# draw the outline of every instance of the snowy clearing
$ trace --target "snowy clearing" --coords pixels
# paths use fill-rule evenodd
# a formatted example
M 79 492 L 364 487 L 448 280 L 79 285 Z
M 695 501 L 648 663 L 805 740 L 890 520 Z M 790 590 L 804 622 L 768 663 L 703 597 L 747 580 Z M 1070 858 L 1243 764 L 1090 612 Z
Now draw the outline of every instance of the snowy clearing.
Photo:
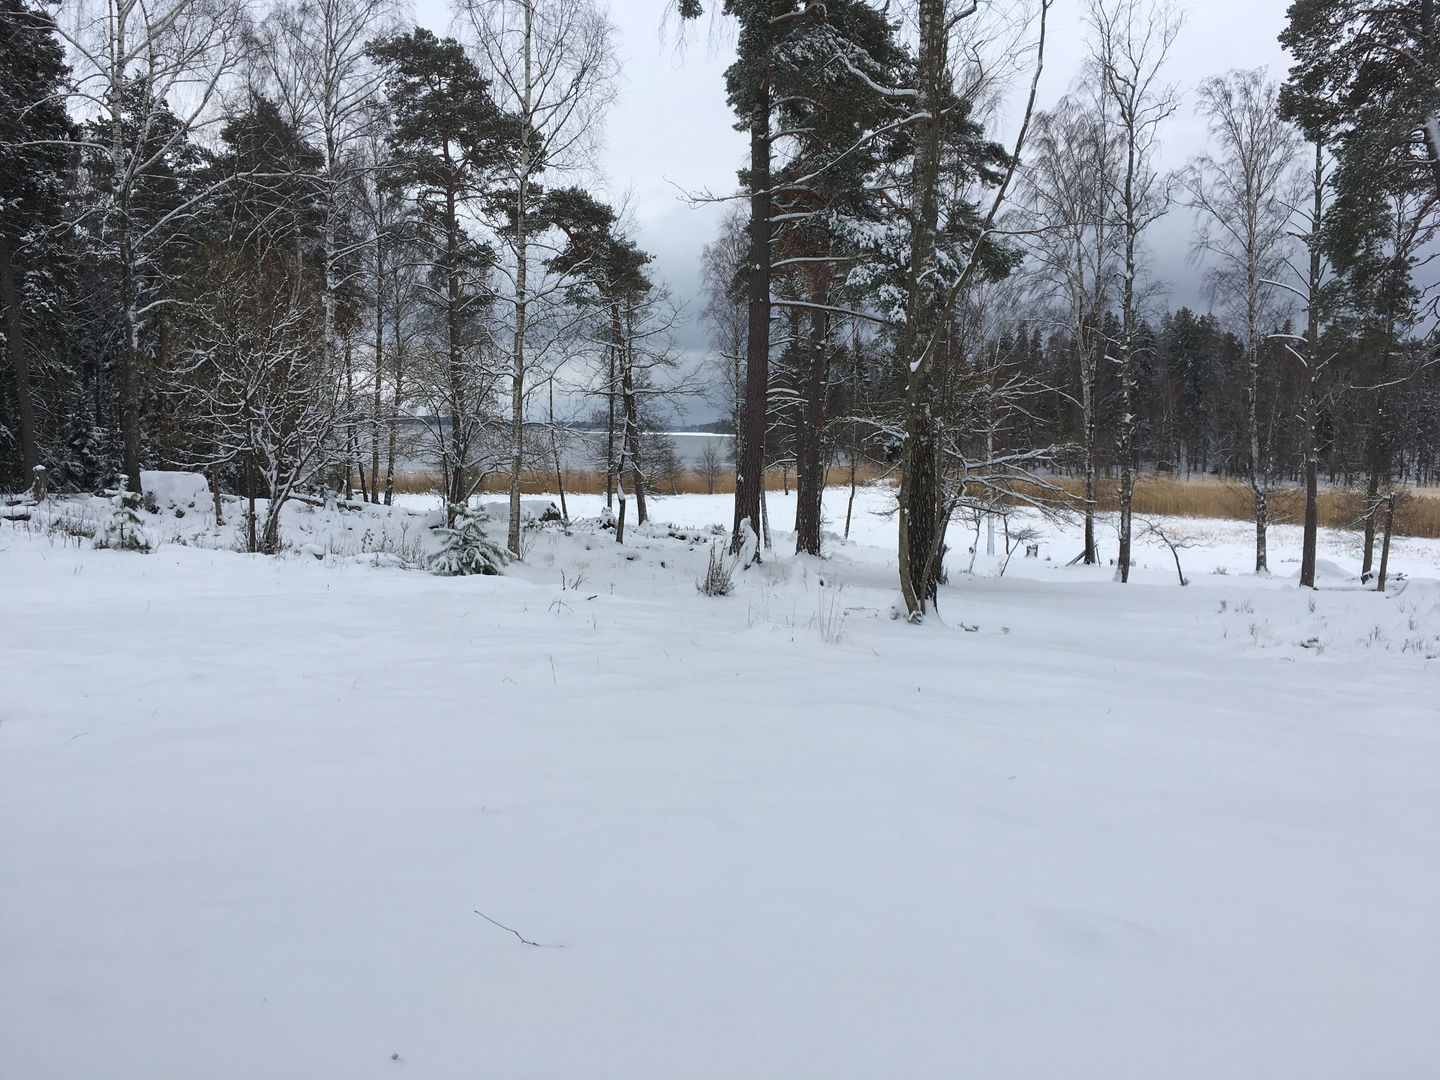
M 39 522 L 0 525 L 0 1074 L 8 1078 L 707 1078 L 953 1077 L 1100 1080 L 1433 1078 L 1440 1069 L 1440 857 L 1440 542 L 1397 540 L 1390 596 L 1360 590 L 1347 536 L 1324 534 L 1327 589 L 1294 588 L 1295 530 L 1272 530 L 1274 578 L 1245 574 L 1253 539 L 1244 523 L 1168 521 L 1200 544 L 1180 553 L 1191 588 L 1179 588 L 1169 551 L 1146 543 L 1130 586 L 1113 585 L 1110 568 L 1066 567 L 1079 538 L 1039 524 L 1039 557 L 971 561 L 958 524 L 939 619 L 917 628 L 893 620 L 893 528 L 884 491 L 866 491 L 832 559 L 781 558 L 739 576 L 731 597 L 698 595 L 711 524 L 729 521 L 729 496 L 665 498 L 623 549 L 592 525 L 532 529 L 524 562 L 502 577 L 437 578 L 402 567 L 418 549 L 419 513 L 287 509 L 281 559 L 206 549 L 207 506 L 163 518 L 153 556 L 92 550 Z M 828 491 L 827 517 L 843 522 L 845 491 Z M 771 496 L 772 520 L 789 524 L 794 502 Z M 598 514 L 597 498 L 573 497 L 571 515 Z

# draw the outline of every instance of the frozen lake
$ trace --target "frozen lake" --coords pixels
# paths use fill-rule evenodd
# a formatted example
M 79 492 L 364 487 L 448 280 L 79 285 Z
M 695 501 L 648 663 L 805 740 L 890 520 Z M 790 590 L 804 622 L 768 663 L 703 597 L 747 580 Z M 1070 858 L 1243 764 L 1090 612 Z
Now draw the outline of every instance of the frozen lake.
M 732 463 L 734 435 L 687 431 L 665 432 L 674 443 L 682 466 L 689 469 L 698 468 L 709 446 L 718 450 L 722 464 L 728 468 Z M 605 432 L 597 430 L 573 429 L 562 434 L 561 454 L 564 467 L 570 470 L 603 469 Z M 400 455 L 396 467 L 408 471 L 424 470 L 435 467 L 424 453 L 419 451 Z M 417 438 L 421 426 L 417 423 L 408 426 L 408 431 Z

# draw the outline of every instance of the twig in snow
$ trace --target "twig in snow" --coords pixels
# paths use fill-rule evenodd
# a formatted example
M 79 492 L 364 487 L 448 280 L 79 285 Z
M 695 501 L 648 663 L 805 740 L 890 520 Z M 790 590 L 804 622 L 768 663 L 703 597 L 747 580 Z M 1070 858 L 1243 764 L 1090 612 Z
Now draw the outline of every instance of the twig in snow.
M 542 943 L 538 943 L 525 938 L 517 931 L 512 928 L 500 923 L 477 909 L 472 909 L 474 913 L 494 925 L 513 934 L 522 943 L 534 947 L 538 947 L 563 948 L 563 945 L 547 945 Z

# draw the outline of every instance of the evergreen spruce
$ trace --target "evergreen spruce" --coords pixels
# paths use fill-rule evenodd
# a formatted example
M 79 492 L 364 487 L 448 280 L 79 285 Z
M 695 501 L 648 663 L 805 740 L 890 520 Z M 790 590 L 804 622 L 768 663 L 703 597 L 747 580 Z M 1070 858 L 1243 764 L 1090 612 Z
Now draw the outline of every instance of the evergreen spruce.
M 430 572 L 440 576 L 499 575 L 510 558 L 506 550 L 491 540 L 485 530 L 486 516 L 465 505 L 452 504 L 447 509 L 447 516 L 454 524 L 436 527 L 434 531 L 440 542 L 439 548 L 429 561 Z
M 28 485 L 42 462 L 44 402 L 38 399 L 33 337 L 34 324 L 44 313 L 55 251 L 52 234 L 64 207 L 72 157 L 73 125 L 65 111 L 61 96 L 68 73 L 50 12 L 18 0 L 0 0 L 0 308 L 3 312 L 4 372 L 0 376 L 0 479 Z
M 140 516 L 141 494 L 129 490 L 127 477 L 122 472 L 117 478 L 117 487 L 106 492 L 110 499 L 112 510 L 110 516 L 96 533 L 93 544 L 96 549 L 109 549 L 142 553 L 151 553 L 155 546 L 155 540 Z

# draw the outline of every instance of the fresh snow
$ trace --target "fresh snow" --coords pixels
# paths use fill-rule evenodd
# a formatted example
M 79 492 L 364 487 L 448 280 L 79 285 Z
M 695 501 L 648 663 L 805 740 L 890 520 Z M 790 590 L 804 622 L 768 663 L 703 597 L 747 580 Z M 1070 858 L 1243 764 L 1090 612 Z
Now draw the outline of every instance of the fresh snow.
M 157 515 L 155 555 L 90 550 L 59 527 L 106 513 L 103 500 L 77 500 L 0 533 L 0 1076 L 22 1080 L 368 1080 L 372 1078 L 956 1078 L 1063 1080 L 1428 1080 L 1440 1074 L 1440 707 L 1440 542 L 1396 540 L 1390 596 L 1361 589 L 1351 537 L 1325 532 L 1321 591 L 1297 590 L 1298 528 L 1271 528 L 1273 578 L 1253 576 L 1252 525 L 1165 519 L 1200 545 L 1180 553 L 1192 587 L 1178 588 L 1169 550 L 1142 543 L 1130 586 L 1111 584 L 1112 567 L 1070 567 L 1079 531 L 1037 521 L 1041 558 L 969 558 L 967 527 L 957 523 L 939 617 L 917 628 L 893 619 L 893 496 L 862 490 L 850 543 L 830 537 L 831 559 L 785 557 L 794 499 L 768 497 L 778 556 L 738 576 L 732 596 L 708 599 L 695 591 L 728 496 L 655 499 L 654 519 L 617 548 L 593 497 L 570 496 L 573 536 L 554 524 L 527 529 L 525 559 L 502 577 L 440 579 L 411 570 L 437 503 L 413 498 L 400 510 L 287 507 L 282 558 L 239 555 L 203 497 L 183 518 Z M 846 491 L 825 496 L 831 528 L 844 519 Z

